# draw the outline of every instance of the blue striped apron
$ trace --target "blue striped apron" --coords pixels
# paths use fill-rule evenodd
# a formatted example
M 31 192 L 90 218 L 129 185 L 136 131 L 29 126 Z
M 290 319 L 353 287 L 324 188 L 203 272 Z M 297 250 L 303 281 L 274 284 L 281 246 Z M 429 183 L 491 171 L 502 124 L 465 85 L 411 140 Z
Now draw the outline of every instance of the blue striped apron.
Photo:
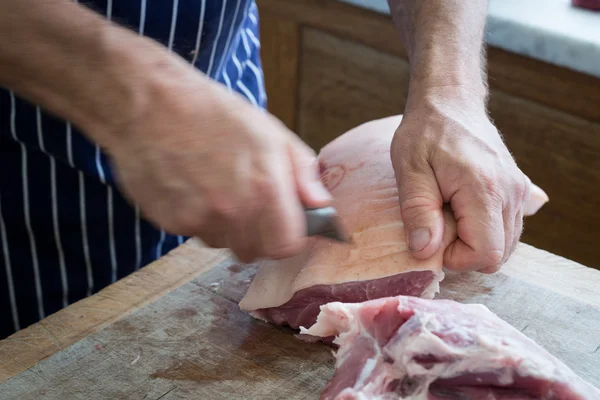
M 104 153 L 68 122 L 57 118 L 8 90 L 0 89 L 0 300 L 1 314 L 0 339 L 28 326 L 72 303 L 92 294 L 153 261 L 180 244 L 185 238 L 171 235 L 155 228 L 142 218 L 137 207 L 129 205 L 115 187 L 113 174 Z M 84 4 L 110 19 L 159 42 L 184 58 L 213 79 L 244 96 L 257 107 L 265 108 L 266 100 L 260 57 L 257 7 L 253 0 L 92 0 Z

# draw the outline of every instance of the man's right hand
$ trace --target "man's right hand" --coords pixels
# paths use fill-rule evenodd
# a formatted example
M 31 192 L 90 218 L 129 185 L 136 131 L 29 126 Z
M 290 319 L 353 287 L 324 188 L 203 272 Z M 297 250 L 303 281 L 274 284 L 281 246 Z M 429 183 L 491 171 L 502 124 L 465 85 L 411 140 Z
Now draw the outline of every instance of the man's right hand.
M 138 205 L 146 218 L 171 233 L 198 237 L 213 247 L 230 247 L 243 262 L 260 257 L 278 258 L 293 255 L 301 246 L 305 231 L 303 206 L 316 207 L 327 205 L 331 198 L 320 182 L 314 153 L 280 122 L 200 73 L 187 62 L 158 43 L 108 21 L 87 7 L 65 0 L 7 0 L 0 17 L 0 84 L 72 123 L 108 153 L 115 167 L 119 185 L 125 194 Z
M 306 229 L 302 206 L 318 207 L 329 204 L 330 196 L 320 181 L 314 152 L 275 118 L 194 71 L 154 87 L 155 92 L 136 118 L 112 134 L 111 144 L 107 149 L 116 168 L 117 179 L 124 193 L 139 206 L 144 216 L 170 233 L 198 237 L 210 246 L 231 249 L 241 261 L 249 262 L 258 257 L 278 258 L 291 256 L 301 248 Z

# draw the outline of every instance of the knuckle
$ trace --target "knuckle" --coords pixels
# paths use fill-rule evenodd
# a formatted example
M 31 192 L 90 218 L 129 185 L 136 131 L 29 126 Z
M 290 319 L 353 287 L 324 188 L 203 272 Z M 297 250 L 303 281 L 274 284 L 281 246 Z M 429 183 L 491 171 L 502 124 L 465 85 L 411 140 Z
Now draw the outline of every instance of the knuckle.
M 527 176 L 523 174 L 522 184 L 523 190 L 521 194 L 521 198 L 523 202 L 525 202 L 529 200 L 531 189 L 531 182 Z
M 513 179 L 512 184 L 512 190 L 516 200 L 521 201 L 524 199 L 527 193 L 528 186 L 526 183 L 525 179 L 521 176 L 523 174 L 519 174 Z
M 292 144 L 292 150 L 299 160 L 298 161 L 309 166 L 315 162 L 317 155 L 314 149 L 305 144 L 301 141 L 299 137 L 294 134 L 292 134 L 294 141 Z
M 499 196 L 503 190 L 503 186 L 500 180 L 497 175 L 492 171 L 488 169 L 479 169 L 476 173 L 483 190 L 486 193 L 494 195 Z
M 275 184 L 275 180 L 267 176 L 258 176 L 253 178 L 253 189 L 254 197 L 261 200 L 262 203 L 270 203 L 276 200 L 279 196 L 279 191 Z
M 437 199 L 426 196 L 413 195 L 403 200 L 400 205 L 401 214 L 404 221 L 413 220 L 427 217 L 430 212 L 441 208 L 441 202 Z
M 206 213 L 209 216 L 208 220 L 214 221 L 225 226 L 229 226 L 233 224 L 239 218 L 240 212 L 240 207 L 236 207 L 235 203 L 231 201 L 227 201 L 219 199 L 215 199 L 206 204 Z
M 524 180 L 520 178 L 520 173 L 507 177 L 498 171 L 486 170 L 479 173 L 478 181 L 479 180 L 481 189 L 486 196 L 502 204 L 503 208 L 522 203 L 522 201 L 527 195 L 528 188 Z
M 433 199 L 427 196 L 421 195 L 410 195 L 402 201 L 401 206 L 401 210 L 404 214 L 404 212 L 408 212 L 415 209 L 421 210 L 424 208 L 431 208 L 432 204 L 436 204 L 437 206 L 438 201 L 437 199 Z

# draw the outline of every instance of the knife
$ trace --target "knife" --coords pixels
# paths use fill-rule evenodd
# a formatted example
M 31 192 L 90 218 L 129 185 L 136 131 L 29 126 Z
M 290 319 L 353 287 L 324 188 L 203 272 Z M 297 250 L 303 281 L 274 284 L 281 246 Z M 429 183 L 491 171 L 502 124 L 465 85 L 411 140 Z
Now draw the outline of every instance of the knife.
M 319 236 L 335 240 L 339 242 L 348 243 L 352 243 L 351 238 L 344 227 L 338 214 L 336 209 L 331 206 L 320 208 L 306 208 L 304 209 L 307 225 L 307 236 Z

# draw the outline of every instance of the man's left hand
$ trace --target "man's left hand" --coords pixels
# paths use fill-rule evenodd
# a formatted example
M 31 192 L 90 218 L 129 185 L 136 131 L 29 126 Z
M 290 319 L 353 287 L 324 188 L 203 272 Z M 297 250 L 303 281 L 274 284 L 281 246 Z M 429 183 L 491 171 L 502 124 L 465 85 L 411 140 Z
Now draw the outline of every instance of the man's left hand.
M 447 268 L 460 271 L 475 270 L 489 273 L 497 271 L 512 253 L 518 243 L 522 231 L 524 206 L 529 196 L 530 182 L 517 166 L 500 135 L 488 117 L 482 103 L 460 88 L 437 88 L 422 96 L 408 108 L 392 142 L 391 155 L 398 183 L 402 214 L 409 247 L 415 257 L 423 259 L 431 256 L 440 248 L 444 231 L 443 204 L 449 203 L 457 223 L 458 238 L 447 247 L 444 254 L 444 264 Z

